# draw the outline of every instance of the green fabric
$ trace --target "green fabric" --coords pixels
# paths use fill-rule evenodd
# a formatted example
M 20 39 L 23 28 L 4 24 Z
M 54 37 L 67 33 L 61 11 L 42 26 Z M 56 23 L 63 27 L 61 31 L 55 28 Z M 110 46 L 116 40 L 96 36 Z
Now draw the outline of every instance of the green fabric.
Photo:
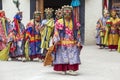
M 118 47 L 117 51 L 120 53 L 120 38 L 119 36 Z
M 26 60 L 30 60 L 29 55 L 29 44 L 28 39 L 25 44 L 25 56 Z
M 7 44 L 9 45 L 1 51 L 0 52 L 0 60 L 3 61 L 7 61 L 9 57 L 9 53 L 10 47 L 11 42 Z
M 43 31 L 43 35 L 41 43 L 41 48 L 46 48 L 46 50 L 49 46 L 49 44 L 50 38 L 54 28 L 54 20 L 53 19 L 49 19 L 51 20 L 47 20 L 49 21 L 47 22 L 44 30 Z
M 104 45 L 106 45 L 107 47 L 108 43 L 108 36 L 109 28 L 107 26 L 106 31 L 106 33 L 104 39 Z

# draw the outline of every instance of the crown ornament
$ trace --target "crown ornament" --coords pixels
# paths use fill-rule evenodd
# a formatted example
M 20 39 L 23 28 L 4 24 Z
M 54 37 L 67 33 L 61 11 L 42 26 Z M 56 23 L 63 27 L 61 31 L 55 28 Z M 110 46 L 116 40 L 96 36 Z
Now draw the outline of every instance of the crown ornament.
M 63 17 L 63 10 L 61 9 L 59 9 L 55 11 L 56 18 L 59 19 Z
M 45 11 L 45 13 L 52 13 L 54 10 L 51 8 L 46 8 Z
M 68 5 L 66 5 L 62 6 L 62 8 L 63 10 L 67 8 L 68 9 L 73 10 L 73 7 Z

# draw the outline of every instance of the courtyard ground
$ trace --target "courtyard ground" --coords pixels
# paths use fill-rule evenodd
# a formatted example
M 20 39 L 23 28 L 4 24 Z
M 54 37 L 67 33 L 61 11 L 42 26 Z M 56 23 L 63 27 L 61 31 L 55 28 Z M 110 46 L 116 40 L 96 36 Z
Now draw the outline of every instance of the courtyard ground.
M 90 45 L 88 46 L 84 46 L 82 50 L 81 55 L 80 54 L 82 64 L 79 66 L 80 70 L 78 71 L 78 75 L 76 76 L 66 75 L 62 74 L 64 73 L 58 72 L 53 71 L 53 67 L 49 66 L 44 67 L 42 62 L 30 62 L 12 61 L 0 61 L 0 80 L 120 80 L 120 53 L 119 53 L 115 51 L 110 52 L 108 49 L 98 49 L 98 47 L 94 45 Z

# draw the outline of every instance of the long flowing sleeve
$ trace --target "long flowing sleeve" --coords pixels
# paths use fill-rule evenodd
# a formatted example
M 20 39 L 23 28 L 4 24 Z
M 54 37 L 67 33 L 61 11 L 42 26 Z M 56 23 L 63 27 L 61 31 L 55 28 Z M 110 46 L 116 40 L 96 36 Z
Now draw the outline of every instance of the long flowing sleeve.
M 74 33 L 75 31 L 75 35 L 73 35 L 77 37 L 76 38 L 77 42 L 81 43 L 81 39 L 80 26 L 81 26 L 79 22 L 75 22 L 76 24 L 75 25 L 76 27 Z
M 53 42 L 56 43 L 60 41 L 60 38 L 58 28 L 60 26 L 58 22 L 56 22 L 55 25 L 54 33 L 53 38 Z
M 59 42 L 60 40 L 59 34 L 57 29 L 55 28 L 54 32 L 53 41 L 55 43 Z
M 30 39 L 31 35 L 31 32 L 32 28 L 30 26 L 27 30 L 26 28 L 25 40 Z
M 77 33 L 77 42 L 81 43 L 81 41 L 80 30 L 78 28 Z

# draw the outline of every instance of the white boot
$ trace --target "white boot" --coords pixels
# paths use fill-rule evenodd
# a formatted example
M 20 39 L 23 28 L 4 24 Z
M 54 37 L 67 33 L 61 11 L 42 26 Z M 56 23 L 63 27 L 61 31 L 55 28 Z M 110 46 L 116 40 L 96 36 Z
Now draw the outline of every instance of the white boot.
M 76 71 L 70 70 L 66 72 L 68 73 L 68 74 L 76 76 L 78 73 Z
M 9 61 L 13 60 L 9 57 L 8 60 Z
M 22 62 L 25 62 L 26 60 L 23 56 L 22 58 Z

